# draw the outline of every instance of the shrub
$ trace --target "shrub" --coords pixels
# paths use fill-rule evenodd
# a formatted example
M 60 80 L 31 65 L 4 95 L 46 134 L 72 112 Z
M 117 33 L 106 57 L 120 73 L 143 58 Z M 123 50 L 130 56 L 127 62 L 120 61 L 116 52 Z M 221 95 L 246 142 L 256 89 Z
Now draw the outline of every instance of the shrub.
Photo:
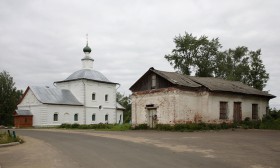
M 156 127 L 157 130 L 167 131 L 171 131 L 175 128 L 174 127 L 168 124 L 157 124 Z
M 71 128 L 71 124 L 64 123 L 60 125 L 59 128 Z
M 269 129 L 280 130 L 280 119 L 275 119 L 277 120 L 266 120 L 261 123 L 260 126 L 261 129 Z
M 18 142 L 23 143 L 24 141 L 19 137 L 18 136 L 14 137 L 13 135 L 9 135 L 8 133 L 4 132 L 0 132 L 0 144 L 2 144 L 14 142 Z
M 71 128 L 79 128 L 80 124 L 76 123 L 75 123 L 71 125 Z
M 148 125 L 146 124 L 140 124 L 136 126 L 135 125 L 134 130 L 145 130 L 149 129 Z
M 131 128 L 131 124 L 125 123 L 127 124 L 117 124 L 113 125 L 111 129 L 109 130 L 116 131 L 124 131 L 132 129 Z

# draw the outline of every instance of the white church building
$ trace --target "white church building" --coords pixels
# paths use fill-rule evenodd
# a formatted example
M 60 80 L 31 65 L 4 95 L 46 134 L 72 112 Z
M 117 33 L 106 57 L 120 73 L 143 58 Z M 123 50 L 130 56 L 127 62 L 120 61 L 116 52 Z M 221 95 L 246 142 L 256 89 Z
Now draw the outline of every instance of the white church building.
M 15 113 L 18 116 L 28 114 L 33 116 L 32 126 L 38 127 L 45 126 L 56 126 L 64 123 L 93 124 L 105 123 L 112 124 L 119 124 L 123 123 L 123 112 L 124 108 L 116 102 L 116 88 L 119 84 L 108 80 L 103 74 L 93 69 L 93 65 L 94 59 L 90 57 L 91 49 L 88 44 L 83 49 L 85 56 L 81 59 L 82 63 L 82 69 L 75 72 L 64 80 L 54 82 L 54 87 L 29 86 L 26 90 L 21 100 Z M 20 127 L 20 125 L 15 125 L 16 127 Z

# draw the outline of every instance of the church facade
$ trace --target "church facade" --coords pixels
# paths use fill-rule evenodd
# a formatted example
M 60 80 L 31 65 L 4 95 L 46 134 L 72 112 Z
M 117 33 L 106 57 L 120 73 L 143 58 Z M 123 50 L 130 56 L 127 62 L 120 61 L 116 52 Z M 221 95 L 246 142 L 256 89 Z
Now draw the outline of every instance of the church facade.
M 33 116 L 33 122 L 32 126 L 38 127 L 43 126 L 56 126 L 64 123 L 93 124 L 105 123 L 112 124 L 123 124 L 123 112 L 124 108 L 116 102 L 116 88 L 119 84 L 108 80 L 102 73 L 93 69 L 93 65 L 94 59 L 90 57 L 91 50 L 87 43 L 83 50 L 86 55 L 81 59 L 82 63 L 82 68 L 72 74 L 64 80 L 54 82 L 55 88 L 35 86 L 29 86 L 26 90 L 18 106 L 18 110 L 15 112 L 18 116 L 27 112 Z M 16 127 L 21 127 L 20 125 L 16 125 Z

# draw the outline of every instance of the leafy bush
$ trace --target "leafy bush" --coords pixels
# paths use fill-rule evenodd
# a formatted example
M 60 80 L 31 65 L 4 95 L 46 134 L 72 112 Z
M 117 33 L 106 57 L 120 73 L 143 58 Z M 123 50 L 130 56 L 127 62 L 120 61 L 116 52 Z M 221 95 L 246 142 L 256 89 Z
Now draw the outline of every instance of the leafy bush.
M 149 128 L 147 124 L 140 124 L 136 126 L 132 129 L 137 130 L 145 130 L 149 129 Z
M 71 128 L 71 124 L 64 123 L 60 125 L 59 128 Z
M 80 124 L 76 123 L 75 123 L 71 125 L 71 128 L 79 128 Z
M 266 120 L 261 123 L 260 126 L 261 129 L 269 129 L 280 130 L 280 117 L 279 119 L 273 120 Z
M 167 124 L 157 124 L 156 127 L 157 130 L 168 131 L 172 131 L 173 129 L 173 127 L 171 125 Z

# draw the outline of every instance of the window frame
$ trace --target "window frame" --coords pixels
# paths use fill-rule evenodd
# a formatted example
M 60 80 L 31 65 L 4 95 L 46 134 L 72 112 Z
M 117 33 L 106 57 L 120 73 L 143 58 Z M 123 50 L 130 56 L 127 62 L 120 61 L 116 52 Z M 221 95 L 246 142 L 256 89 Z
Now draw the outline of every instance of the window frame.
M 259 119 L 258 110 L 259 112 L 258 108 L 258 104 L 254 103 L 253 105 L 252 103 L 252 120 L 258 120 Z
M 151 79 L 151 89 L 156 89 L 156 74 L 152 74 Z
M 74 121 L 78 121 L 79 117 L 77 112 L 75 115 L 74 113 Z
M 220 101 L 219 104 L 219 110 L 220 108 L 219 113 L 219 118 L 220 120 L 224 120 L 228 119 L 228 110 L 229 110 L 228 106 L 228 102 L 224 101 Z M 223 105 L 224 103 L 224 107 L 222 107 Z
M 105 116 L 105 122 L 108 122 L 109 118 L 109 115 L 107 113 Z
M 96 114 L 94 114 L 96 113 L 92 114 L 92 121 L 96 121 Z
M 94 91 L 92 94 L 92 100 L 95 101 L 96 99 L 96 93 Z
M 53 116 L 53 121 L 56 122 L 58 121 L 58 113 L 54 113 Z

